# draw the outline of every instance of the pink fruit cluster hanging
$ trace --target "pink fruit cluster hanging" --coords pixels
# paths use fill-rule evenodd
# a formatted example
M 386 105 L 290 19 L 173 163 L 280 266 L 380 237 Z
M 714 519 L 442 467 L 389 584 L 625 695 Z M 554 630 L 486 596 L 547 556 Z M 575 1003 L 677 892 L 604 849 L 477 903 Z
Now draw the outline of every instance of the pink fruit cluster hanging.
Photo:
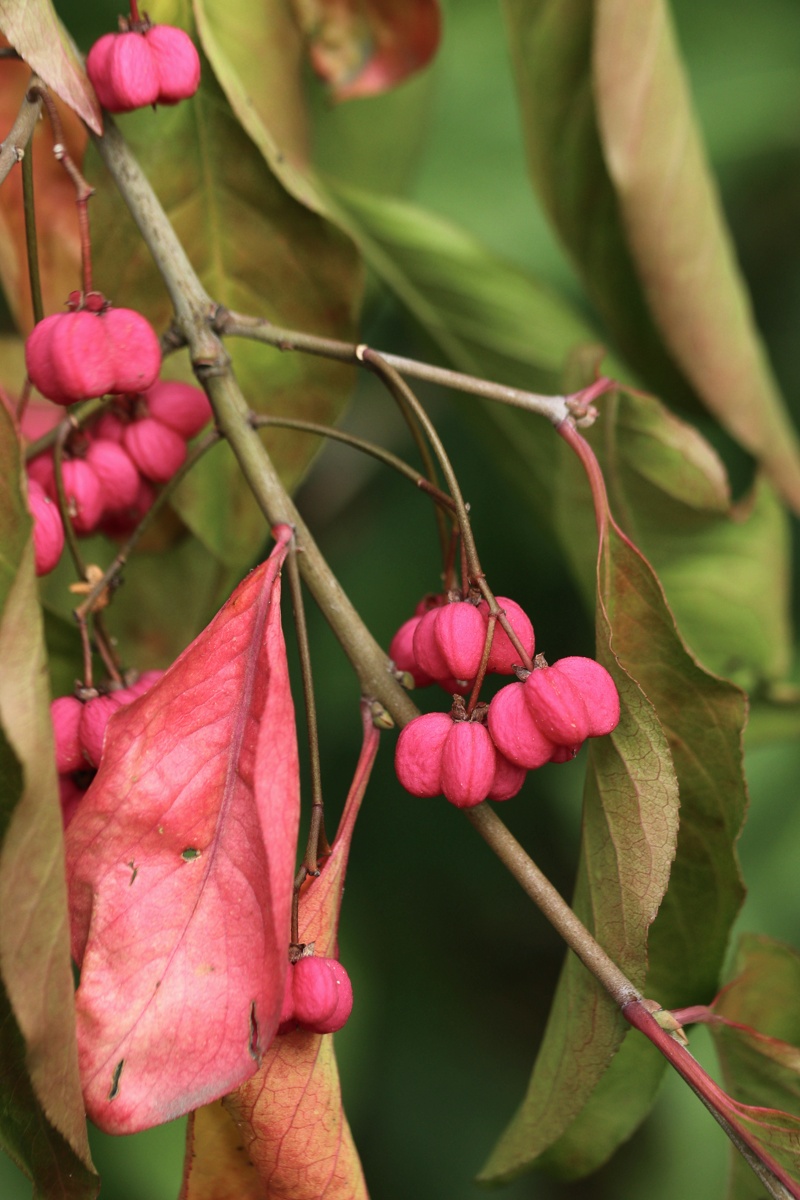
M 101 693 L 94 692 L 87 698 L 82 699 L 74 695 L 61 696 L 51 702 L 51 718 L 54 733 L 56 761 L 64 827 L 68 825 L 80 800 L 94 777 L 100 762 L 106 728 L 113 713 L 145 694 L 164 673 L 158 669 L 141 673 L 132 684 Z
M 519 644 L 518 648 L 497 620 L 487 654 L 490 608 L 486 600 L 475 601 L 434 595 L 421 601 L 414 616 L 402 625 L 390 644 L 389 653 L 397 669 L 409 676 L 417 687 L 438 683 L 455 697 L 450 713 L 430 713 L 415 718 L 402 730 L 396 747 L 395 766 L 400 783 L 413 795 L 429 798 L 440 794 L 457 807 L 471 807 L 485 800 L 507 800 L 519 792 L 528 771 L 550 762 L 559 763 L 571 760 L 586 739 L 611 733 L 620 719 L 619 698 L 611 676 L 597 661 L 582 657 L 568 657 L 548 666 L 541 657 L 534 660 L 535 641 L 533 626 L 522 608 L 508 597 L 496 598 Z M 466 704 L 462 696 L 472 692 L 485 659 L 484 672 L 517 676 L 517 681 L 500 689 L 489 703 Z
M 167 482 L 185 461 L 187 440 L 195 436 L 213 416 L 206 396 L 199 388 L 179 382 L 159 381 L 140 392 L 116 396 L 111 405 L 83 429 L 72 433 L 65 444 L 62 460 L 62 476 L 69 514 L 78 537 L 101 531 L 110 536 L 126 536 L 153 504 L 157 485 Z M 46 574 L 57 564 L 64 544 L 64 529 L 56 502 L 57 494 L 53 453 L 49 450 L 28 462 L 29 500 L 34 521 L 34 539 L 37 574 Z M 22 434 L 30 443 L 52 429 L 61 418 L 57 408 L 31 403 L 22 418 Z

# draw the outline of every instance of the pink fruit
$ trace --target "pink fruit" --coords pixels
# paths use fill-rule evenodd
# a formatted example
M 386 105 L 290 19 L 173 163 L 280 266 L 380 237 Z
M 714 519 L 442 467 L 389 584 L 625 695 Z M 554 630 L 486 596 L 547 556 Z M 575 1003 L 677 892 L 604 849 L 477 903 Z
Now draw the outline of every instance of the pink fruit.
M 388 653 L 398 670 L 406 672 L 412 676 L 415 687 L 426 687 L 433 683 L 433 679 L 422 670 L 417 663 L 413 648 L 413 639 L 415 630 L 421 619 L 421 616 L 415 616 L 404 622 L 395 634 L 389 646 Z
M 575 745 L 557 745 L 549 761 L 558 764 L 574 760 L 581 747 L 580 743 Z
M 550 667 L 543 667 L 531 672 L 522 685 L 528 710 L 536 725 L 547 738 L 558 745 L 574 745 L 582 743 L 589 734 L 591 723 L 586 702 L 570 679 L 568 673 L 557 671 Z
M 100 763 L 105 732 L 111 716 L 132 698 L 125 694 L 126 688 L 104 695 L 100 695 L 84 704 L 79 729 L 79 739 L 83 757 L 82 766 L 87 764 L 96 768 Z
M 489 731 L 496 748 L 514 764 L 529 769 L 536 769 L 549 761 L 556 748 L 555 744 L 541 732 L 534 720 L 525 701 L 524 684 L 518 682 L 509 684 L 498 691 L 490 702 L 487 721 Z
M 196 49 L 185 32 L 170 26 L 153 26 L 143 31 L 137 30 L 105 35 L 91 48 L 87 57 L 86 68 L 101 104 L 111 112 L 126 112 L 156 103 L 173 104 L 194 94 L 199 84 L 200 64 Z
M 551 669 L 568 678 L 585 702 L 588 713 L 590 725 L 588 736 L 603 736 L 616 728 L 620 717 L 620 705 L 618 692 L 611 676 L 605 668 L 595 660 L 579 656 L 575 656 L 558 660 Z
M 523 666 L 520 654 L 513 646 L 507 634 L 498 621 L 495 626 L 487 669 L 489 673 L 512 674 L 515 665 Z M 533 627 L 527 615 L 515 601 L 505 597 L 497 597 L 497 602 L 504 611 L 505 615 L 531 660 L 534 656 L 535 640 Z M 488 625 L 489 609 L 488 603 L 484 599 L 479 606 L 479 611 Z
M 187 454 L 185 441 L 179 434 L 153 418 L 143 418 L 135 421 L 126 428 L 123 443 L 126 450 L 143 476 L 153 482 L 161 483 L 167 482 L 184 462 Z
M 441 763 L 443 746 L 453 726 L 450 716 L 444 713 L 432 713 L 416 717 L 404 727 L 399 736 L 395 753 L 395 767 L 398 778 L 403 787 L 413 795 L 421 797 L 432 797 L 441 794 Z
M 312 1031 L 319 1034 L 324 1034 L 337 1032 L 345 1025 L 351 1014 L 353 1003 L 353 991 L 351 982 L 345 969 L 340 962 L 331 958 L 319 960 L 325 962 L 329 971 L 333 977 L 337 988 L 337 1000 L 333 1011 L 330 1016 L 305 1027 Z
M 433 635 L 446 666 L 445 674 L 460 680 L 469 680 L 475 677 L 479 668 L 485 643 L 486 625 L 476 606 L 466 601 L 456 601 L 434 611 Z
M 486 798 L 493 801 L 503 801 L 509 799 L 518 794 L 527 776 L 527 770 L 513 763 L 497 750 L 495 774 L 490 789 Z
M 26 470 L 30 481 L 34 481 L 49 494 L 54 494 L 54 464 L 53 457 L 50 452 L 46 452 L 29 461 L 26 465 Z
M 126 425 L 115 412 L 104 411 L 92 425 L 91 430 L 93 437 L 99 440 L 113 441 L 118 444 L 122 442 Z
M 336 1008 L 339 996 L 339 988 L 333 974 L 329 968 L 329 959 L 312 956 L 299 959 L 292 969 L 294 1009 L 295 1018 L 303 1027 L 309 1027 L 325 1021 L 332 1016 Z
M 50 316 L 38 323 L 26 341 L 26 365 L 31 381 L 45 397 L 63 405 L 113 392 L 135 392 L 148 387 L 156 380 L 161 360 L 158 339 L 146 319 L 132 310 L 108 307 L 99 293 L 93 293 L 95 307 L 75 310 Z
M 195 436 L 214 416 L 206 394 L 200 389 L 191 385 L 179 382 L 159 381 L 147 390 L 143 397 L 149 415 L 175 431 L 187 440 Z
M 421 617 L 413 633 L 413 653 L 419 669 L 435 681 L 451 675 L 435 637 L 435 624 L 441 610 L 437 608 L 430 610 Z
M 93 532 L 99 523 L 103 510 L 103 489 L 97 476 L 87 462 L 81 459 L 70 459 L 62 462 L 62 478 L 67 501 L 67 509 L 76 533 L 82 536 Z M 55 479 L 53 479 L 50 489 L 51 499 L 56 499 Z
M 160 344 L 153 328 L 143 316 L 134 310 L 110 307 L 100 316 L 105 326 L 114 373 L 114 386 L 111 390 L 120 393 L 136 393 L 149 387 L 156 381 L 161 365 L 161 355 Z
M 123 447 L 115 441 L 95 437 L 91 442 L 86 452 L 85 459 L 99 479 L 103 492 L 104 512 L 111 513 L 126 509 L 135 503 L 139 490 L 140 477 L 137 468 Z
M 167 25 L 154 25 L 146 32 L 145 37 L 159 75 L 159 86 L 158 103 L 172 105 L 195 94 L 199 85 L 201 70 L 200 60 L 191 38 L 181 29 Z
M 34 479 L 29 482 L 28 500 L 34 523 L 33 532 L 36 575 L 40 576 L 49 573 L 57 565 L 64 547 L 65 537 L 63 525 L 58 508 Z
M 50 707 L 51 719 L 54 731 L 56 763 L 58 772 L 64 774 L 81 769 L 86 766 L 79 739 L 79 730 L 83 709 L 82 703 L 75 696 L 63 696 L 52 701 Z
M 160 82 L 158 69 L 142 33 L 135 32 L 105 34 L 90 50 L 86 62 L 86 69 L 101 104 L 111 112 L 126 112 L 155 103 L 158 97 Z
M 494 779 L 496 767 L 496 754 L 494 745 L 486 727 L 478 722 L 466 720 L 452 722 L 452 728 L 444 743 L 441 758 L 441 790 L 447 800 L 458 807 L 472 807 L 486 799 Z

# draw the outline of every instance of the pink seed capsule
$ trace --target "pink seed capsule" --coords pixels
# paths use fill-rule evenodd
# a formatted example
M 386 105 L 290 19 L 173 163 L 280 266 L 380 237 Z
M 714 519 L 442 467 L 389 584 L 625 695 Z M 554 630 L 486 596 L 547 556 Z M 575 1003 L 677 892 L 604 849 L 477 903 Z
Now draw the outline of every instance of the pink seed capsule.
M 541 732 L 529 711 L 525 700 L 523 683 L 511 683 L 499 690 L 490 702 L 487 720 L 487 725 L 493 741 L 498 750 L 513 763 L 527 769 L 536 769 L 549 761 L 556 747 L 554 743 Z
M 591 723 L 586 703 L 566 673 L 557 672 L 550 667 L 542 667 L 532 672 L 526 679 L 523 685 L 525 699 L 529 712 L 535 723 L 545 736 L 558 745 L 574 745 L 582 743 L 588 735 Z
M 181 382 L 159 381 L 145 391 L 143 396 L 148 414 L 181 435 L 184 439 L 188 440 L 196 435 L 214 416 L 206 394 L 199 388 Z
M 126 509 L 135 503 L 138 494 L 140 477 L 137 468 L 123 447 L 114 441 L 97 438 L 92 440 L 86 451 L 85 460 L 94 471 L 100 482 L 103 493 L 104 513 L 111 513 Z
M 122 33 L 106 34 L 94 44 L 87 55 L 86 70 L 102 106 L 112 113 L 128 112 L 155 103 L 159 95 L 160 79 L 156 63 L 143 35 L 135 30 Z
M 449 715 L 444 713 L 430 713 L 415 718 L 400 732 L 395 753 L 395 769 L 401 785 L 413 795 L 427 798 L 441 794 L 441 762 L 443 745 L 451 730 L 453 723 Z
M 36 324 L 26 340 L 25 347 L 26 370 L 31 383 L 43 396 L 60 405 L 68 405 L 72 401 L 64 394 L 51 353 L 51 339 L 53 331 L 65 314 L 58 313 L 46 317 Z
M 42 486 L 34 480 L 29 480 L 28 501 L 34 523 L 33 531 L 35 566 L 37 576 L 41 576 L 53 570 L 59 561 L 65 542 L 64 528 L 58 508 L 46 494 Z
M 155 25 L 145 32 L 145 39 L 152 56 L 159 80 L 158 103 L 172 105 L 195 94 L 199 85 L 201 70 L 199 56 L 192 40 L 184 30 L 167 25 Z
M 103 315 L 87 311 L 71 311 L 60 315 L 59 320 L 53 325 L 49 345 L 50 353 L 60 394 L 69 403 L 102 396 L 115 389 L 115 370 Z M 49 395 L 50 399 L 58 401 L 59 396 Z
M 62 474 L 64 489 L 67 500 L 67 509 L 76 533 L 81 536 L 87 535 L 96 529 L 103 512 L 103 492 L 99 479 L 87 462 L 81 459 L 73 459 L 62 462 Z M 50 491 L 51 498 L 56 501 L 55 479 L 53 478 Z
M 148 417 L 134 421 L 125 430 L 123 444 L 125 449 L 143 476 L 155 483 L 166 483 L 185 462 L 187 452 L 185 440 L 177 433 L 153 418 Z
M 319 1034 L 336 1033 L 345 1025 L 351 1014 L 353 1003 L 353 991 L 351 982 L 345 968 L 335 959 L 327 958 L 319 960 L 325 963 L 335 982 L 337 989 L 337 999 L 335 1007 L 330 1016 L 306 1026 L 311 1031 Z
M 618 692 L 611 676 L 605 668 L 595 660 L 579 656 L 562 658 L 552 665 L 551 670 L 567 677 L 583 699 L 587 709 L 590 724 L 588 736 L 595 737 L 604 735 L 616 728 L 620 718 L 620 704 Z
M 493 801 L 503 801 L 516 796 L 521 789 L 527 775 L 527 770 L 513 763 L 497 750 L 495 774 L 487 798 Z
M 523 666 L 520 654 L 513 646 L 507 634 L 498 621 L 495 625 L 487 669 L 488 673 L 512 674 L 515 665 Z M 515 601 L 505 597 L 496 597 L 497 601 L 531 660 L 534 656 L 535 644 L 534 629 L 526 613 Z M 489 605 L 484 599 L 479 606 L 479 611 L 488 625 Z
M 83 769 L 86 765 L 79 739 L 79 729 L 84 705 L 75 696 L 62 696 L 52 701 L 50 707 L 51 719 L 54 731 L 56 763 L 59 774 L 64 774 Z
M 388 648 L 388 654 L 399 671 L 405 672 L 411 675 L 416 687 L 427 687 L 435 681 L 421 669 L 417 663 L 413 648 L 413 637 L 417 626 L 421 620 L 421 616 L 415 616 L 404 622 L 395 634 Z
M 435 610 L 432 622 L 433 636 L 446 668 L 444 674 L 460 680 L 469 680 L 475 677 L 479 668 L 485 643 L 486 625 L 476 606 L 466 601 L 457 601 Z
M 120 690 L 106 695 L 101 695 L 89 701 L 84 705 L 79 730 L 79 739 L 83 755 L 82 766 L 88 765 L 97 768 L 100 763 L 105 733 L 110 717 L 120 708 L 127 702 Z
M 131 309 L 110 307 L 100 316 L 105 328 L 109 349 L 109 358 L 114 374 L 114 386 L 109 390 L 119 393 L 137 393 L 151 386 L 157 378 L 161 365 L 161 353 L 158 338 L 149 322 L 139 313 Z
M 444 743 L 441 760 L 441 790 L 447 800 L 458 807 L 472 807 L 486 799 L 493 783 L 496 767 L 496 754 L 494 745 L 487 729 L 481 724 L 471 721 L 456 721 Z
M 418 666 L 427 676 L 436 681 L 447 678 L 452 674 L 439 647 L 438 640 L 435 635 L 435 624 L 442 609 L 436 608 L 430 610 L 421 617 L 413 633 L 413 653 Z
M 327 964 L 329 960 L 312 956 L 299 959 L 292 969 L 293 979 L 294 1014 L 298 1023 L 304 1027 L 309 1027 L 326 1020 L 332 1016 L 336 1007 L 339 995 L 339 990 L 335 979 Z

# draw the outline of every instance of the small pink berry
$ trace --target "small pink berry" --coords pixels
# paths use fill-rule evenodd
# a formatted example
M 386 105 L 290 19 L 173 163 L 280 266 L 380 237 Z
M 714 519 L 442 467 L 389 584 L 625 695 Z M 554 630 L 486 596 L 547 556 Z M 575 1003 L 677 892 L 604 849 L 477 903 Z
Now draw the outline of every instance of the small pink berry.
M 498 621 L 495 625 L 487 669 L 488 673 L 512 674 L 515 665 L 523 666 L 519 652 L 514 648 L 507 634 Z M 497 601 L 531 660 L 534 656 L 535 642 L 533 626 L 524 610 L 514 601 L 505 597 L 496 597 Z M 479 610 L 488 625 L 489 604 L 484 600 L 479 606 Z
M 67 509 L 76 533 L 82 536 L 89 534 L 96 529 L 102 515 L 104 502 L 103 489 L 97 476 L 88 463 L 81 459 L 71 459 L 62 462 L 62 478 L 67 501 Z M 55 479 L 53 478 L 50 490 L 51 499 L 56 500 Z
M 158 68 L 144 36 L 138 32 L 130 32 L 105 34 L 90 49 L 86 62 L 86 69 L 101 104 L 110 112 L 119 113 L 126 112 L 155 103 L 159 95 L 160 81 Z
M 412 643 L 414 656 L 419 669 L 433 680 L 438 681 L 451 675 L 439 646 L 435 633 L 436 624 L 441 608 L 435 608 L 430 610 L 421 617 L 413 633 Z
M 103 493 L 104 512 L 117 512 L 128 508 L 135 503 L 138 494 L 140 478 L 138 470 L 130 457 L 121 445 L 114 441 L 98 438 L 92 440 L 86 451 L 85 460 L 91 467 L 100 481 Z
M 144 515 L 151 508 L 156 497 L 155 488 L 145 479 L 140 477 L 137 495 L 133 504 L 128 508 L 115 513 L 106 513 L 97 528 L 108 537 L 117 538 L 124 538 L 129 536 L 137 526 Z
M 327 968 L 334 979 L 337 989 L 337 1000 L 333 1011 L 327 1018 L 319 1020 L 310 1025 L 305 1026 L 311 1031 L 319 1034 L 336 1033 L 345 1025 L 351 1014 L 353 1005 L 353 992 L 352 985 L 347 972 L 339 961 L 331 958 L 318 960 L 326 963 Z
M 486 633 L 486 624 L 476 606 L 466 601 L 457 601 L 435 610 L 432 624 L 433 636 L 446 666 L 445 674 L 460 680 L 472 680 L 478 672 L 483 652 Z
M 525 701 L 524 684 L 518 682 L 508 684 L 497 692 L 490 702 L 487 723 L 493 742 L 501 754 L 517 765 L 529 769 L 536 769 L 549 761 L 556 747 L 553 741 L 546 737 L 536 724 Z
M 46 494 L 42 486 L 32 479 L 29 483 L 28 500 L 34 523 L 33 532 L 36 576 L 41 576 L 53 570 L 59 561 L 65 542 L 64 528 L 58 508 Z
M 153 25 L 144 35 L 152 55 L 159 79 L 158 103 L 172 105 L 195 94 L 199 85 L 201 70 L 199 56 L 192 40 L 184 30 L 167 25 Z
M 486 727 L 478 722 L 465 720 L 453 722 L 451 730 L 443 745 L 441 760 L 441 790 L 447 800 L 458 807 L 472 807 L 486 799 L 493 783 L 496 769 L 496 756 L 495 747 Z
M 185 440 L 177 433 L 153 418 L 147 417 L 135 421 L 126 428 L 124 436 L 124 447 L 143 476 L 155 483 L 163 483 L 169 481 L 185 460 L 187 452 Z
M 427 687 L 435 681 L 419 667 L 414 654 L 413 643 L 414 632 L 421 619 L 421 616 L 415 616 L 404 622 L 395 634 L 388 648 L 388 653 L 398 670 L 410 674 L 416 687 Z
M 406 725 L 399 735 L 395 753 L 395 769 L 401 785 L 413 795 L 427 798 L 441 794 L 441 763 L 443 746 L 453 726 L 450 716 L 444 713 L 429 713 L 415 718 Z
M 531 672 L 523 684 L 525 699 L 530 713 L 536 725 L 547 738 L 559 745 L 574 745 L 582 743 L 589 734 L 591 726 L 587 703 L 570 679 L 568 673 L 556 671 L 550 667 L 542 667 Z
M 521 789 L 527 775 L 527 769 L 513 763 L 497 750 L 496 755 L 496 765 L 495 774 L 486 799 L 494 801 L 504 801 L 517 795 Z
M 79 729 L 84 705 L 75 696 L 63 696 L 52 701 L 50 707 L 51 719 L 54 731 L 56 763 L 58 772 L 64 774 L 81 769 L 86 766 L 79 739 Z
M 102 316 L 108 341 L 110 360 L 114 374 L 114 386 L 110 390 L 120 393 L 137 393 L 149 387 L 156 381 L 161 365 L 161 352 L 158 338 L 149 322 L 139 313 L 130 309 L 109 307 Z
M 79 739 L 83 756 L 82 766 L 87 764 L 96 768 L 100 763 L 105 732 L 109 721 L 114 712 L 125 705 L 130 698 L 123 695 L 124 689 L 104 695 L 100 695 L 84 704 L 79 729 Z
M 60 405 L 67 405 L 72 401 L 64 394 L 51 353 L 51 339 L 53 331 L 65 314 L 59 313 L 46 317 L 36 324 L 26 340 L 25 347 L 26 371 L 31 382 L 43 396 Z
M 49 347 L 60 395 L 66 398 L 68 403 L 101 396 L 114 390 L 115 370 L 111 355 L 103 316 L 89 311 L 70 311 L 59 316 L 51 331 Z M 50 399 L 59 401 L 59 396 L 45 393 Z
M 333 1015 L 339 996 L 339 988 L 325 958 L 310 956 L 299 959 L 292 969 L 293 975 L 294 1016 L 300 1025 L 308 1027 L 324 1021 Z
M 180 382 L 158 381 L 142 395 L 149 415 L 175 431 L 187 440 L 195 436 L 214 416 L 206 394 L 199 388 Z
M 124 433 L 127 423 L 122 421 L 116 413 L 111 411 L 103 411 L 92 425 L 91 430 L 92 436 L 98 440 L 111 441 L 118 444 L 123 441 Z
M 581 743 L 574 745 L 557 745 L 549 761 L 549 762 L 558 764 L 567 762 L 573 760 L 581 748 Z
M 618 692 L 610 674 L 602 665 L 592 659 L 579 656 L 574 656 L 561 659 L 554 663 L 551 669 L 568 678 L 584 700 L 588 713 L 590 725 L 588 736 L 595 737 L 604 735 L 616 728 L 620 717 L 620 704 Z

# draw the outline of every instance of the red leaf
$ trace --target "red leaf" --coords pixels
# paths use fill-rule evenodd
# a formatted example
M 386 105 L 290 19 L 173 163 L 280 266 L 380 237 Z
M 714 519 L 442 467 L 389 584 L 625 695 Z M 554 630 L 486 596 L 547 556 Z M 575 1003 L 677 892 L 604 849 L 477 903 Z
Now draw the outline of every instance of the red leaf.
M 263 1184 L 265 1200 L 366 1200 L 367 1194 L 361 1167 L 343 1109 L 331 1036 L 299 1030 L 276 1038 L 257 1073 L 224 1101 L 230 1118 L 221 1108 L 194 1115 L 203 1133 L 188 1150 L 187 1173 L 180 1200 L 240 1200 L 235 1181 L 241 1177 L 241 1149 L 242 1143 Z M 301 942 L 314 941 L 317 955 L 334 956 L 343 884 L 353 827 L 377 751 L 379 737 L 367 706 L 363 706 L 364 744 L 331 854 L 317 879 L 309 881 L 301 892 L 299 934 Z M 230 1117 L 239 1128 L 239 1138 L 231 1137 Z
M 281 525 L 271 557 L 239 586 L 222 610 L 149 693 L 111 718 L 100 769 L 68 829 L 67 850 L 74 955 L 82 969 L 77 1001 L 79 1054 L 85 1101 L 93 1121 L 112 1133 L 132 1132 L 172 1119 L 233 1089 L 255 1071 L 276 1030 L 285 981 L 299 804 L 298 762 L 294 718 L 280 618 L 280 569 L 291 533 Z
M 295 0 L 295 6 L 301 26 L 308 35 L 310 58 L 314 71 L 330 85 L 333 98 L 338 101 L 382 93 L 397 85 L 429 62 L 438 47 L 441 21 L 437 0 Z

